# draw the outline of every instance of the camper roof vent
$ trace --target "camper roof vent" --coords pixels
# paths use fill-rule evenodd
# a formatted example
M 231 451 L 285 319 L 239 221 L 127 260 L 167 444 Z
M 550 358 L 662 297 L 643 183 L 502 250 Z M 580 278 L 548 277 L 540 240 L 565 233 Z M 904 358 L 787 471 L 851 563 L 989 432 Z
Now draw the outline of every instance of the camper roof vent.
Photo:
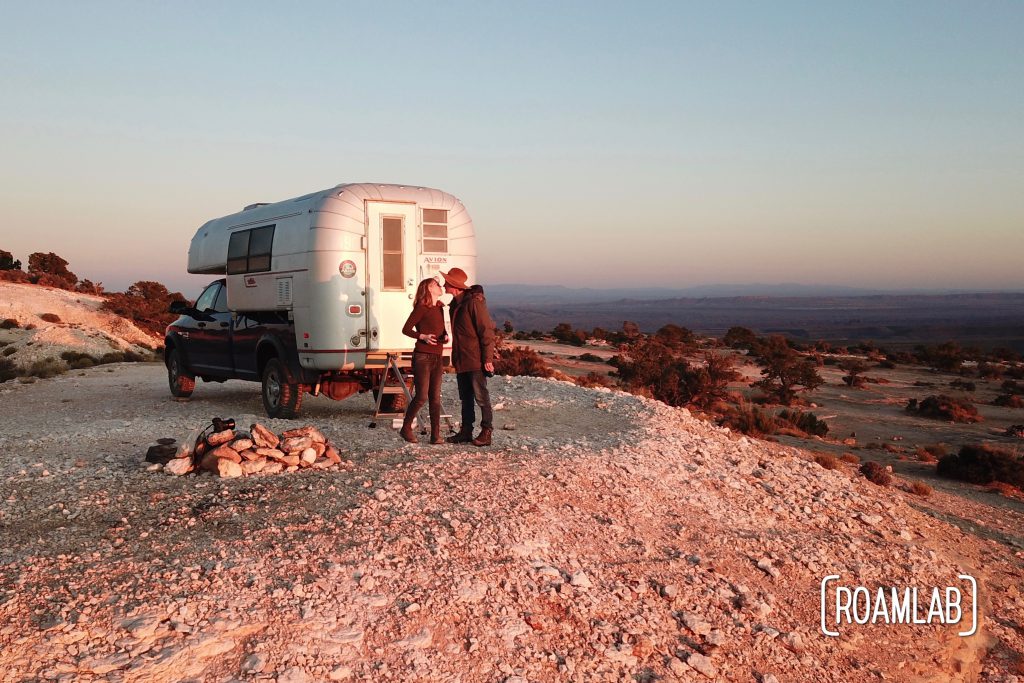
M 259 202 L 248 205 L 244 207 L 243 211 L 246 211 L 260 207 L 270 204 L 266 202 Z

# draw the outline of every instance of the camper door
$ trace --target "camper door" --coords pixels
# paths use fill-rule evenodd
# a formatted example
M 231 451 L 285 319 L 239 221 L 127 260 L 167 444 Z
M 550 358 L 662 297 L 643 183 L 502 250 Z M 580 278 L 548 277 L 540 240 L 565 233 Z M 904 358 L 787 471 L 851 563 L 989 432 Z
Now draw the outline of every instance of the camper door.
M 411 311 L 417 283 L 416 262 L 416 204 L 409 203 L 366 202 L 368 222 L 366 280 L 367 320 L 370 349 L 387 350 L 408 350 L 414 341 L 402 334 L 402 328 Z

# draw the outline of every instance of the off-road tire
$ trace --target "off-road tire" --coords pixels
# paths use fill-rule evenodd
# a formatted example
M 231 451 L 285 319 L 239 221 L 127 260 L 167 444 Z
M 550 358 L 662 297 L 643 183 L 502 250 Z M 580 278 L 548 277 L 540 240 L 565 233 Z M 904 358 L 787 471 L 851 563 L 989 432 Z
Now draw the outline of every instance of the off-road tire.
M 267 415 L 271 418 L 281 418 L 290 419 L 296 417 L 301 407 L 302 393 L 300 384 L 288 383 L 286 369 L 279 359 L 272 358 L 267 361 L 262 374 L 261 391 L 263 402 Z
M 195 387 L 195 377 L 187 373 L 182 357 L 181 352 L 175 348 L 169 352 L 166 363 L 168 374 L 168 381 L 171 394 L 177 398 L 187 398 L 191 396 Z

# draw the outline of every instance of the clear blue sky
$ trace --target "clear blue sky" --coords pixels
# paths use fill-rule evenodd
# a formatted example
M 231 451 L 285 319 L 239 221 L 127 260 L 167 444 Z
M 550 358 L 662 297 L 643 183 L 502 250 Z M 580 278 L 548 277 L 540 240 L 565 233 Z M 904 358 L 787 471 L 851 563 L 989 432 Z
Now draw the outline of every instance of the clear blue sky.
M 1024 288 L 1024 2 L 391 3 L 157 2 L 5 2 L 0 5 L 0 207 L 0 246 L 24 261 L 30 251 L 57 251 L 77 274 L 119 289 L 138 279 L 158 279 L 194 295 L 198 281 L 184 274 L 187 245 L 198 224 L 256 201 L 276 201 L 351 180 L 438 186 L 462 198 L 477 223 L 481 281 L 616 287 L 751 282 L 792 282 L 897 287 Z

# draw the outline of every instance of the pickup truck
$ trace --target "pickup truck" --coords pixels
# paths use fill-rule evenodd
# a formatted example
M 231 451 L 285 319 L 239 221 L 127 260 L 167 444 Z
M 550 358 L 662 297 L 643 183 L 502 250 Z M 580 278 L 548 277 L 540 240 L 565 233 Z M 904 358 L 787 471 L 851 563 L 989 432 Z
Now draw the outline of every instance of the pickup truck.
M 181 316 L 165 329 L 165 359 L 170 390 L 175 397 L 189 397 L 194 390 L 196 376 L 208 382 L 222 382 L 229 379 L 261 381 L 264 406 L 271 417 L 294 417 L 300 408 L 304 384 L 311 385 L 318 377 L 307 375 L 299 365 L 293 325 L 284 311 L 237 313 L 228 310 L 226 281 L 222 279 L 209 284 L 191 307 L 183 302 L 173 302 L 170 311 Z

